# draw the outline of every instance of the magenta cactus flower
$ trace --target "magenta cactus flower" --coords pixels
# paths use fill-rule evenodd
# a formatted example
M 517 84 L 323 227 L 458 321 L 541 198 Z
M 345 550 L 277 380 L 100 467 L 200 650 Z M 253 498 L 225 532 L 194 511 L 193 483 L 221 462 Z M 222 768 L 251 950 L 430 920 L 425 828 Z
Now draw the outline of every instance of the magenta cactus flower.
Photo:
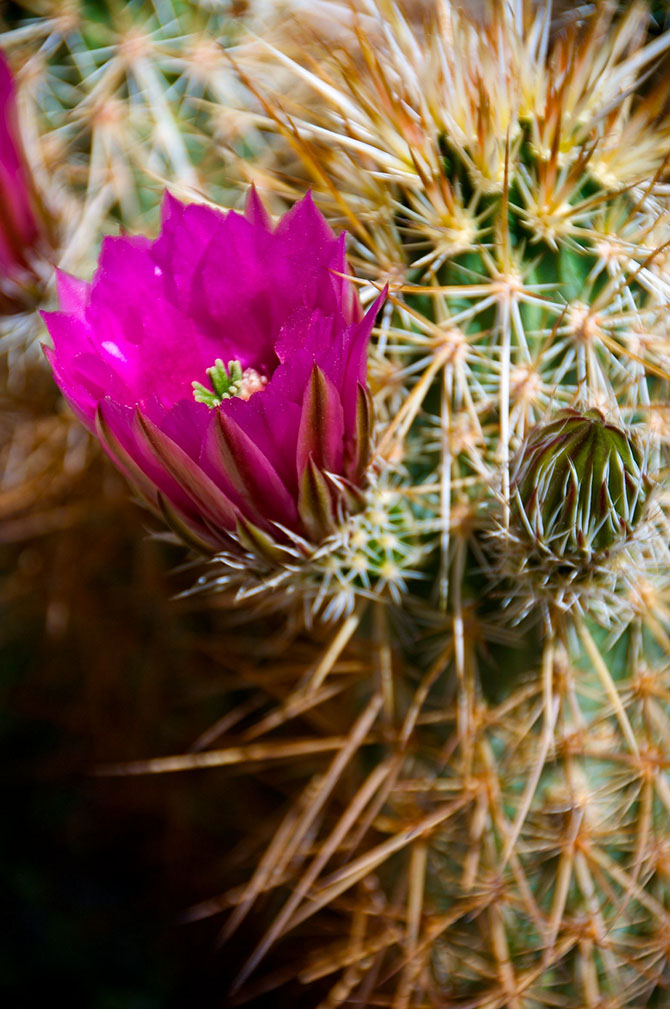
M 39 279 L 39 262 L 46 254 L 49 243 L 45 218 L 36 193 L 20 141 L 14 80 L 6 61 L 0 52 L 0 314 L 11 314 L 30 305 L 32 291 Z
M 46 351 L 56 379 L 67 400 L 148 503 L 189 543 L 205 551 L 228 549 L 238 540 L 266 552 L 296 536 L 317 543 L 332 531 L 346 510 L 356 506 L 369 457 L 371 431 L 365 353 L 381 298 L 363 315 L 355 290 L 345 276 L 345 235 L 336 238 L 308 194 L 274 226 L 253 189 L 243 214 L 181 203 L 166 194 L 161 233 L 155 241 L 142 237 L 106 238 L 92 284 L 62 274 L 59 278 L 60 311 L 44 315 L 55 349 Z

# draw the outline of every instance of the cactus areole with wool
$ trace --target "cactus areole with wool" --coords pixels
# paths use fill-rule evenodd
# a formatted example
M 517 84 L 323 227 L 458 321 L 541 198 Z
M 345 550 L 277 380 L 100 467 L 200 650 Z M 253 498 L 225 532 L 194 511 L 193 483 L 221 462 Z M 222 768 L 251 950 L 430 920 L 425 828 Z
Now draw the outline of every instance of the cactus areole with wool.
M 230 546 L 234 536 L 250 537 L 271 550 L 272 542 L 291 534 L 316 543 L 331 532 L 344 512 L 356 507 L 369 457 L 371 430 L 366 374 L 367 346 L 381 298 L 364 314 L 346 273 L 344 235 L 336 238 L 308 194 L 274 226 L 253 189 L 243 215 L 198 205 L 185 206 L 166 194 L 160 236 L 108 238 L 103 244 L 98 270 L 91 284 L 62 274 L 59 279 L 60 311 L 44 315 L 55 348 L 45 350 L 59 386 L 82 421 L 97 434 L 110 456 L 146 499 L 187 542 L 206 552 Z

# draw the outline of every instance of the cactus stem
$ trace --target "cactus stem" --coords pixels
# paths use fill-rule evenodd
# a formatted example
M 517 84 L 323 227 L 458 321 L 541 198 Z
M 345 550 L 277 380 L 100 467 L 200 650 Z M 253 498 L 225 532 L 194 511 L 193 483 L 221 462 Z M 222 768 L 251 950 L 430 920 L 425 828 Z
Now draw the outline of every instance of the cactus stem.
M 429 390 L 435 377 L 450 358 L 452 350 L 450 345 L 442 346 L 436 353 L 431 362 L 415 385 L 391 423 L 387 427 L 376 449 L 375 457 L 383 457 L 389 451 L 394 442 L 402 443 L 420 408 L 424 398 Z

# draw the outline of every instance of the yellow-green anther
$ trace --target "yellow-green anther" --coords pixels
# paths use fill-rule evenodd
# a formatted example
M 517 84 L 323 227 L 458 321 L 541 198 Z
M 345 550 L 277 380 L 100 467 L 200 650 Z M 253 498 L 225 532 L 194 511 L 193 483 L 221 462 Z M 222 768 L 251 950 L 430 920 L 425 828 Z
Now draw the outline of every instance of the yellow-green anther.
M 229 361 L 227 368 L 222 359 L 218 358 L 213 365 L 205 371 L 210 378 L 213 388 L 209 389 L 197 380 L 192 382 L 194 399 L 212 408 L 220 406 L 223 400 L 239 395 L 242 388 L 243 378 L 242 366 L 238 360 Z

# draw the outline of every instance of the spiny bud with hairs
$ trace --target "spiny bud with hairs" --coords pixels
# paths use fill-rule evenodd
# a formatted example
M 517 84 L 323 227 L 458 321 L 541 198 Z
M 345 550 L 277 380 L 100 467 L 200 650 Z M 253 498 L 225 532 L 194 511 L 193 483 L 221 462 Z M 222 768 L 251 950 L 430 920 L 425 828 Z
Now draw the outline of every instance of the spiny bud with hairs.
M 641 519 L 651 485 L 645 466 L 644 454 L 633 435 L 606 421 L 599 410 L 591 409 L 583 413 L 568 408 L 546 423 L 540 423 L 530 430 L 520 450 L 511 483 L 516 521 L 540 552 L 581 565 L 588 565 L 594 556 L 601 555 L 617 544 L 626 540 Z

